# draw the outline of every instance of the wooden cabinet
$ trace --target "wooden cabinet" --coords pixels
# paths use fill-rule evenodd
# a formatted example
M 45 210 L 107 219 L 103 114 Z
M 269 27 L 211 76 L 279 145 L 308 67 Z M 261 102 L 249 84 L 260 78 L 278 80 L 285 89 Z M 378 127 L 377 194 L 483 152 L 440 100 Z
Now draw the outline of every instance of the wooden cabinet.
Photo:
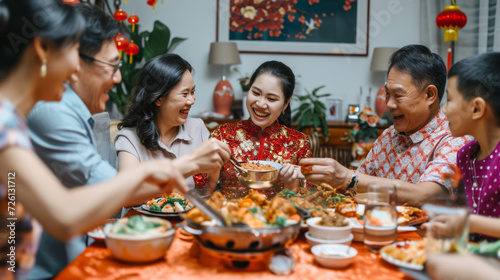
M 346 147 L 350 147 L 352 145 L 349 143 L 340 139 L 354 127 L 355 123 L 347 123 L 343 121 L 328 121 L 329 133 L 329 141 L 325 145 L 323 137 L 322 131 L 318 129 L 319 137 L 320 144 L 326 146 Z M 303 129 L 304 134 L 312 135 L 313 127 L 307 127 Z M 379 136 L 388 126 L 378 126 L 377 128 Z M 293 125 L 295 129 L 297 125 Z

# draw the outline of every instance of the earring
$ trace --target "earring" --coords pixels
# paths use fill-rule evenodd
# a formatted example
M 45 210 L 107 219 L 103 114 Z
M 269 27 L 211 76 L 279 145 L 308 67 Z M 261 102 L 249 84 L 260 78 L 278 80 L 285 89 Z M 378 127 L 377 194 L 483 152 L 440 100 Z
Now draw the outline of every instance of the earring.
M 40 68 L 40 75 L 42 78 L 46 77 L 47 73 L 47 58 L 44 58 L 42 62 L 42 64 Z

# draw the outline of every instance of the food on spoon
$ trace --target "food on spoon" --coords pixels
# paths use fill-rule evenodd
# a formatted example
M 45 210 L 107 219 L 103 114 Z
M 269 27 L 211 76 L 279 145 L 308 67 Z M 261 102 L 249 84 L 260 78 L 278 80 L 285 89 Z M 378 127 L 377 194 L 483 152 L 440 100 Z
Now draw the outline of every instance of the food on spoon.
M 313 165 L 301 165 L 301 172 L 303 175 L 307 175 L 311 173 Z

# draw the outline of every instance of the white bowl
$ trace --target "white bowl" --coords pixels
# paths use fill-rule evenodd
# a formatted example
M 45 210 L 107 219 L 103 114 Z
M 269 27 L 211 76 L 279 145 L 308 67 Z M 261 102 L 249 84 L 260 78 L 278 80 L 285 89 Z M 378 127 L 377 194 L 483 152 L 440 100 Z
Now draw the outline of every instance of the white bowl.
M 169 221 L 157 218 L 143 216 L 144 221 L 159 223 L 168 228 L 166 232 L 157 234 L 143 235 L 136 236 L 110 232 L 113 226 L 113 223 L 106 224 L 104 228 L 105 239 L 106 247 L 110 250 L 112 255 L 118 259 L 127 262 L 139 262 L 141 263 L 154 261 L 166 256 L 166 253 L 170 246 L 173 240 L 175 231 L 172 227 Z
M 354 236 L 353 241 L 358 242 L 364 242 L 364 232 L 363 225 L 359 224 L 358 221 L 353 218 L 351 220 L 351 232 Z
M 385 226 L 372 226 L 366 225 L 364 228 L 364 232 L 374 236 L 386 236 L 397 233 L 397 226 L 389 226 L 391 225 Z
M 305 233 L 305 236 L 309 245 L 312 247 L 316 245 L 323 244 L 333 244 L 346 245 L 350 245 L 354 237 L 354 235 L 353 234 L 349 234 L 349 236 L 347 238 L 338 240 L 327 240 L 323 239 L 315 238 L 311 236 L 309 231 Z
M 312 237 L 326 240 L 339 240 L 348 238 L 351 233 L 351 221 L 347 219 L 345 220 L 349 223 L 347 226 L 339 227 L 327 226 L 323 226 L 316 224 L 323 218 L 319 217 L 314 217 L 313 218 L 309 218 L 306 222 L 308 225 L 309 230 Z
M 313 254 L 315 259 L 320 265 L 325 267 L 338 269 L 346 267 L 352 263 L 357 253 L 357 249 L 344 245 L 322 244 L 311 247 L 311 251 Z

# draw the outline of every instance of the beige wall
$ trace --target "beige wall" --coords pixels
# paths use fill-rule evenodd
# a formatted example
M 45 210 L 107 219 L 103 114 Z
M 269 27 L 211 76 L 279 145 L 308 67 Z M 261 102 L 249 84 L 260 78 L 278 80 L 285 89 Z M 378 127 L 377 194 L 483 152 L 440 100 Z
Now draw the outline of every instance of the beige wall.
M 370 24 L 369 57 L 363 57 L 292 55 L 246 54 L 241 54 L 242 64 L 238 65 L 240 72 L 251 74 L 255 68 L 263 62 L 272 59 L 281 60 L 292 68 L 297 76 L 297 89 L 294 94 L 302 94 L 305 88 L 309 90 L 321 85 L 326 85 L 322 92 L 330 92 L 337 98 L 343 99 L 344 115 L 348 104 L 358 104 L 360 86 L 366 95 L 370 86 L 374 95 L 384 81 L 384 74 L 379 72 L 374 73 L 369 70 L 373 47 L 386 46 L 400 47 L 408 44 L 419 43 L 419 1 L 411 0 L 370 0 Z M 197 100 L 192 110 L 192 116 L 203 110 L 213 110 L 212 101 L 213 88 L 221 76 L 221 67 L 208 65 L 208 55 L 210 42 L 216 41 L 216 0 L 164 0 L 164 4 L 159 0 L 154 14 L 151 7 L 141 0 L 128 0 L 128 4 L 122 4 L 122 8 L 129 13 L 133 12 L 139 16 L 142 28 L 150 30 L 154 21 L 158 19 L 165 23 L 171 30 L 173 36 L 185 37 L 189 39 L 180 44 L 173 50 L 191 63 L 195 69 L 195 77 Z M 237 83 L 239 76 L 236 72 L 230 72 L 228 78 L 232 84 L 237 97 L 241 98 L 243 94 Z M 325 1 L 341 1 L 339 0 L 321 0 Z

